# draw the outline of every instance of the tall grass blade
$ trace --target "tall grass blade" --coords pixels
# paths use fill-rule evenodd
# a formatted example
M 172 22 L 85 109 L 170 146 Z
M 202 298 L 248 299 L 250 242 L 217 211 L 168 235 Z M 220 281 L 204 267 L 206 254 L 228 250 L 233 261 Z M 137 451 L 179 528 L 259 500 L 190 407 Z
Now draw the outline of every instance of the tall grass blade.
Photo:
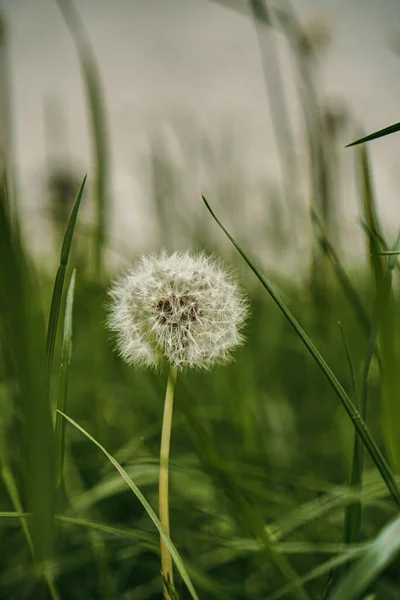
M 71 213 L 65 234 L 60 254 L 60 261 L 54 285 L 51 305 L 48 326 L 46 350 L 46 387 L 47 393 L 49 393 L 50 381 L 58 323 L 66 271 L 72 241 L 76 222 L 86 181 L 86 176 L 85 176 L 76 197 Z
M 61 415 L 90 440 L 94 444 L 98 447 L 113 465 L 138 499 L 154 524 L 167 547 L 175 564 L 193 599 L 198 600 L 198 596 L 194 588 L 186 569 L 180 556 L 174 545 L 162 526 L 156 514 L 148 502 L 139 489 L 129 476 L 125 470 L 103 446 L 84 429 L 70 417 L 59 411 Z
M 55 0 L 63 16 L 67 26 L 75 43 L 87 96 L 88 110 L 91 125 L 92 149 L 94 157 L 95 206 L 96 214 L 96 233 L 95 237 L 94 260 L 95 273 L 98 278 L 102 275 L 104 263 L 104 251 L 107 239 L 108 197 L 109 173 L 108 143 L 106 129 L 106 113 L 100 75 L 96 59 L 89 42 L 87 33 L 79 14 L 70 0 Z
M 284 184 L 284 197 L 287 203 L 288 217 L 292 214 L 290 210 L 297 179 L 297 172 L 294 137 L 290 122 L 290 116 L 282 76 L 282 72 L 277 41 L 274 37 L 274 13 L 263 0 L 249 0 L 248 4 L 255 25 L 261 57 L 261 61 L 269 106 L 272 119 L 272 125 L 275 136 L 275 140 L 281 164 Z
M 351 600 L 359 597 L 379 575 L 382 571 L 398 554 L 400 550 L 400 517 L 397 518 L 386 526 L 364 552 L 363 555 L 351 569 L 348 574 L 332 593 L 329 597 L 329 600 Z
M 306 347 L 322 371 L 339 398 L 347 413 L 387 486 L 396 504 L 400 507 L 400 491 L 394 478 L 393 474 L 380 450 L 374 440 L 360 414 L 325 360 L 275 290 L 260 272 L 254 264 L 223 225 L 211 208 L 204 196 L 202 196 L 204 203 L 213 217 L 268 292 Z
M 4 15 L 0 13 L 0 88 L 1 92 L 0 97 L 0 177 L 4 179 L 4 184 L 7 191 L 4 197 L 5 207 L 10 220 L 10 223 L 13 228 L 18 227 L 18 217 L 16 195 L 16 189 L 14 160 L 12 126 L 13 122 L 12 115 L 11 86 L 9 56 L 9 49 L 8 28 L 6 19 Z
M 384 277 L 384 262 L 379 253 L 383 250 L 384 238 L 377 214 L 376 201 L 373 187 L 371 171 L 367 152 L 365 147 L 360 147 L 357 155 L 360 177 L 360 188 L 362 196 L 362 204 L 365 222 L 367 226 L 368 248 L 368 254 L 371 268 L 376 290 L 381 288 Z
M 395 124 L 394 124 L 385 128 L 361 138 L 347 145 L 346 147 L 351 147 L 357 145 L 383 137 L 391 134 L 400 131 L 400 122 Z
M 65 412 L 67 404 L 68 376 L 72 352 L 72 312 L 73 308 L 76 270 L 74 270 L 71 277 L 66 300 L 61 357 L 60 377 L 57 408 L 60 411 Z M 58 488 L 61 484 L 63 475 L 63 471 L 65 452 L 65 421 L 57 411 L 56 416 L 55 434 L 56 448 L 56 484 Z
M 348 505 L 345 512 L 344 533 L 344 543 L 348 544 L 360 541 L 361 537 L 362 519 L 362 505 L 360 500 Z M 375 352 L 376 328 L 374 328 L 371 333 L 369 341 L 364 365 L 360 395 L 359 400 L 359 409 L 363 420 L 366 421 L 368 382 L 369 372 L 373 356 Z M 364 462 L 364 449 L 362 441 L 359 435 L 355 432 L 353 451 L 352 467 L 350 477 L 349 485 L 353 488 L 361 490 L 363 478 Z
M 0 192 L 0 342 L 2 353 L 8 356 L 6 377 L 19 383 L 11 390 L 16 415 L 12 445 L 16 445 L 24 458 L 21 475 L 23 494 L 20 505 L 27 506 L 33 513 L 33 520 L 29 527 L 37 564 L 43 566 L 51 558 L 53 546 L 53 528 L 52 517 L 54 478 L 53 462 L 54 454 L 54 443 L 49 402 L 44 389 L 45 343 L 46 336 L 45 323 L 41 307 L 39 287 L 17 229 L 13 228 L 6 211 L 3 197 L 4 187 Z
M 370 261 L 375 287 L 377 314 L 377 332 L 381 371 L 381 399 L 383 411 L 383 429 L 392 462 L 398 472 L 400 468 L 400 439 L 397 426 L 400 421 L 400 406 L 398 399 L 400 392 L 400 374 L 398 368 L 400 361 L 400 331 L 396 305 L 392 288 L 392 274 L 397 260 L 395 253 L 386 257 L 382 254 L 389 249 L 378 220 L 375 196 L 372 183 L 372 177 L 366 147 L 361 145 L 358 151 L 358 158 L 361 177 L 360 187 L 362 192 L 364 217 L 367 227 L 368 248 L 370 255 Z M 389 251 L 398 252 L 399 239 Z
M 359 435 L 355 431 L 353 450 L 352 464 L 349 483 L 350 487 L 355 491 L 360 493 L 360 498 L 346 506 L 344 524 L 343 540 L 346 545 L 360 542 L 362 533 L 363 504 L 361 500 L 361 495 L 363 482 L 364 464 L 364 448 L 363 443 Z M 359 395 L 359 409 L 363 420 L 366 421 L 367 411 L 368 383 L 369 372 L 374 354 L 376 349 L 377 319 L 374 318 L 371 332 L 369 338 L 362 376 L 361 387 Z M 331 585 L 333 585 L 340 573 L 336 572 L 332 578 Z M 347 565 L 341 572 L 347 572 Z

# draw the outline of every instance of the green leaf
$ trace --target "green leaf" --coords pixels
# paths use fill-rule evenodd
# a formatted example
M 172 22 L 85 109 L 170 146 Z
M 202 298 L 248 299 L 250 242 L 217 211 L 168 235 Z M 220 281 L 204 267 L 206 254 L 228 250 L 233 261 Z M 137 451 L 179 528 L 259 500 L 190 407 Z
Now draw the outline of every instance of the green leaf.
M 370 545 L 360 560 L 353 566 L 348 574 L 329 597 L 329 600 L 351 600 L 360 596 L 377 577 L 388 564 L 393 560 L 400 550 L 400 515 L 382 530 L 375 540 Z
M 67 265 L 75 226 L 82 197 L 87 175 L 83 180 L 75 200 L 67 226 L 60 254 L 60 261 L 54 285 L 47 332 L 46 359 L 46 389 L 49 390 L 50 378 L 54 352 L 62 296 Z
M 392 472 L 379 448 L 375 442 L 359 412 L 326 362 L 311 340 L 280 297 L 271 285 L 259 271 L 252 261 L 247 256 L 227 230 L 222 224 L 213 211 L 204 196 L 202 196 L 203 200 L 212 216 L 250 267 L 275 302 L 306 347 L 322 371 L 339 398 L 347 413 L 387 486 L 396 504 L 400 506 L 400 492 Z
M 83 428 L 71 418 L 59 410 L 60 414 L 102 451 L 108 459 L 118 471 L 129 487 L 141 503 L 144 508 L 157 529 L 159 533 L 169 550 L 172 558 L 193 599 L 198 600 L 198 596 L 194 588 L 186 569 L 180 556 L 174 545 L 162 526 L 156 514 L 148 502 L 139 489 L 129 476 L 125 470 L 105 448 Z
M 386 244 L 384 238 L 377 214 L 377 205 L 373 187 L 372 176 L 366 147 L 360 147 L 357 154 L 359 177 L 360 179 L 359 184 L 362 197 L 362 203 L 367 234 L 369 258 L 376 289 L 377 290 L 381 287 L 384 277 L 384 264 L 382 258 L 378 255 L 382 249 L 382 246 Z
M 398 398 L 400 391 L 400 377 L 398 366 L 400 359 L 400 352 L 399 339 L 400 331 L 392 285 L 392 273 L 397 261 L 395 254 L 390 255 L 387 259 L 381 253 L 389 251 L 395 252 L 399 251 L 399 237 L 393 247 L 389 248 L 382 231 L 377 214 L 377 204 L 372 182 L 372 176 L 366 147 L 361 146 L 358 153 L 359 168 L 361 175 L 360 185 L 363 199 L 363 206 L 371 268 L 375 286 L 376 323 L 381 372 L 381 394 L 383 425 L 383 430 L 390 457 L 397 470 L 400 469 L 400 442 L 397 425 L 400 418 L 400 406 L 398 402 Z
M 76 270 L 74 270 L 72 274 L 67 294 L 62 345 L 59 390 L 57 408 L 60 411 L 65 412 L 67 403 L 68 376 L 72 352 L 72 312 L 73 308 Z M 65 451 L 65 421 L 57 411 L 56 416 L 55 436 L 56 444 L 56 476 L 57 488 L 61 485 L 63 474 L 63 470 Z
M 346 147 L 351 147 L 357 145 L 383 137 L 399 131 L 400 131 L 400 122 L 382 129 L 374 133 L 370 134 L 355 141 L 347 145 Z

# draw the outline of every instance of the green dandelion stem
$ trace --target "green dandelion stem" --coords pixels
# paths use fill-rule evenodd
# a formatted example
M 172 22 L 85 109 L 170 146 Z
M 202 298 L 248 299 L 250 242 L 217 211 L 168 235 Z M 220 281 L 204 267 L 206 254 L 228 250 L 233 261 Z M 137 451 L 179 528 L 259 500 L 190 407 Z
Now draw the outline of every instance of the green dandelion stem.
M 164 407 L 161 442 L 160 455 L 159 488 L 159 513 L 160 521 L 168 536 L 170 536 L 169 515 L 169 459 L 174 397 L 177 377 L 177 368 L 170 364 Z M 173 586 L 173 571 L 171 555 L 164 541 L 160 537 L 161 561 L 161 567 L 164 584 L 164 598 L 170 599 L 169 588 Z

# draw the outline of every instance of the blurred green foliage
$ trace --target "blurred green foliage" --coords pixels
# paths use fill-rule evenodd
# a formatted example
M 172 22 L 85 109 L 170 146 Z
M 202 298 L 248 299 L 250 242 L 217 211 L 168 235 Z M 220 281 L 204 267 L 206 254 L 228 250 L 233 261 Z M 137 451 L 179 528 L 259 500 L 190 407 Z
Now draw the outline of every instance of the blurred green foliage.
M 355 461 L 354 429 L 328 382 L 277 308 L 230 247 L 221 250 L 209 234 L 214 226 L 205 209 L 182 214 L 178 172 L 158 144 L 150 157 L 155 225 L 160 245 L 173 249 L 179 244 L 217 252 L 240 271 L 243 286 L 250 290 L 251 318 L 246 331 L 247 343 L 237 352 L 235 363 L 206 373 L 186 372 L 178 380 L 171 449 L 171 535 L 201 599 L 271 599 L 281 597 L 323 599 L 352 571 L 347 565 L 361 556 L 361 573 L 370 569 L 370 557 L 387 541 L 385 558 L 367 584 L 378 599 L 393 600 L 399 596 L 398 564 L 392 562 L 397 548 L 393 535 L 399 525 L 393 525 L 371 545 L 370 541 L 396 514 L 396 508 L 369 457 Z M 97 220 L 91 233 L 77 226 L 65 279 L 78 266 L 72 315 L 72 356 L 66 388 L 62 369 L 62 327 L 58 327 L 49 396 L 45 392 L 46 323 L 54 281 L 42 264 L 33 265 L 18 223 L 23 220 L 9 191 L 10 164 L 4 163 L 0 218 L 0 471 L 3 484 L 0 488 L 0 598 L 14 599 L 111 600 L 149 600 L 161 597 L 158 533 L 139 501 L 97 447 L 67 424 L 63 485 L 52 488 L 56 459 L 54 424 L 59 385 L 67 391 L 66 412 L 104 446 L 122 465 L 153 507 L 157 506 L 158 458 L 166 374 L 129 369 L 117 356 L 105 327 L 107 291 L 112 274 L 105 271 L 105 254 L 111 243 L 106 216 L 110 214 L 106 184 L 99 175 L 106 152 L 101 109 L 96 112 L 97 76 L 88 85 L 94 128 L 99 127 L 102 147 L 98 149 L 94 200 L 97 204 Z M 276 269 L 274 284 L 356 405 L 361 389 L 369 399 L 362 412 L 376 441 L 396 466 L 397 374 L 390 348 L 397 347 L 398 297 L 386 278 L 397 277 L 396 255 L 383 256 L 390 246 L 382 236 L 366 153 L 358 153 L 361 176 L 359 184 L 370 264 L 346 273 L 337 246 L 341 215 L 335 201 L 336 161 L 339 121 L 319 106 L 315 72 L 316 53 L 288 3 L 260 23 L 259 2 L 251 3 L 260 41 L 274 26 L 284 33 L 296 58 L 301 89 L 310 173 L 311 232 L 309 269 L 302 280 L 289 281 Z M 229 214 L 233 230 L 241 220 L 246 182 L 238 182 L 236 171 L 214 190 L 222 219 Z M 292 207 L 291 226 L 284 225 L 281 207 L 289 186 L 275 193 L 276 219 L 264 228 L 275 251 L 284 254 L 293 241 L 297 211 Z M 356 534 L 346 534 L 350 506 L 360 506 Z M 271 103 L 275 119 L 286 120 L 284 105 L 275 97 Z M 190 597 L 185 585 L 178 579 L 175 586 L 181 599 Z M 66 210 L 54 225 L 57 234 L 65 230 Z M 95 249 L 95 274 L 89 260 L 88 241 Z M 79 29 L 78 51 L 82 51 L 83 30 Z M 275 130 L 291 134 L 286 122 Z M 292 153 L 285 161 L 296 173 Z M 82 74 L 88 78 L 92 55 Z M 58 1 L 68 12 L 68 2 Z

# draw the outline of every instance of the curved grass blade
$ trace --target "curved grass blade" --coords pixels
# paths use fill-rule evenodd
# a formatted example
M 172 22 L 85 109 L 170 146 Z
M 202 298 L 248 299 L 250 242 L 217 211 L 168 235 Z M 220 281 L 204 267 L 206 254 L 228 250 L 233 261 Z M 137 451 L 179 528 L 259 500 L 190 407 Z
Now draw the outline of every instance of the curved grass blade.
M 75 44 L 80 64 L 87 97 L 89 115 L 92 133 L 95 174 L 94 173 L 95 193 L 96 226 L 95 245 L 95 274 L 100 277 L 103 269 L 104 255 L 104 249 L 107 239 L 107 233 L 106 229 L 107 221 L 108 180 L 109 176 L 108 144 L 106 130 L 106 114 L 100 75 L 96 59 L 89 42 L 85 28 L 79 14 L 70 0 L 55 0 L 61 12 Z
M 347 145 L 346 144 L 346 148 L 361 144 L 370 141 L 392 134 L 400 131 L 400 122 L 382 129 L 374 133 L 370 134 L 355 141 Z
M 199 600 L 198 596 L 194 588 L 186 569 L 180 556 L 174 545 L 162 526 L 156 514 L 148 502 L 139 489 L 129 476 L 125 470 L 102 445 L 77 423 L 71 418 L 60 411 L 58 411 L 61 415 L 101 450 L 116 469 L 132 491 L 141 503 L 160 534 L 168 549 L 181 576 L 194 600 Z
M 359 598 L 361 593 L 366 590 L 369 586 L 398 553 L 400 550 L 400 515 L 381 531 L 381 532 L 365 551 L 362 557 L 352 568 L 348 574 L 333 592 L 328 600 L 351 600 L 354 598 Z
M 292 327 L 300 338 L 322 371 L 339 398 L 347 413 L 387 486 L 396 504 L 400 507 L 400 492 L 392 472 L 379 448 L 370 433 L 358 410 L 351 400 L 325 360 L 289 309 L 274 289 L 240 247 L 215 214 L 204 196 L 202 196 L 204 202 L 209 211 L 217 223 L 227 236 L 265 288 L 289 322 Z
M 68 376 L 72 352 L 72 315 L 76 274 L 76 269 L 72 274 L 67 294 L 64 322 L 61 362 L 59 390 L 57 409 L 63 412 L 66 410 L 68 382 Z M 56 416 L 55 434 L 56 448 L 56 484 L 58 488 L 62 481 L 65 452 L 65 421 L 57 411 Z
M 85 175 L 75 200 L 66 230 L 60 254 L 60 261 L 54 285 L 50 312 L 48 325 L 46 351 L 46 392 L 49 393 L 50 378 L 54 353 L 55 343 L 58 323 L 62 296 L 66 271 L 74 230 L 83 193 L 87 176 Z

